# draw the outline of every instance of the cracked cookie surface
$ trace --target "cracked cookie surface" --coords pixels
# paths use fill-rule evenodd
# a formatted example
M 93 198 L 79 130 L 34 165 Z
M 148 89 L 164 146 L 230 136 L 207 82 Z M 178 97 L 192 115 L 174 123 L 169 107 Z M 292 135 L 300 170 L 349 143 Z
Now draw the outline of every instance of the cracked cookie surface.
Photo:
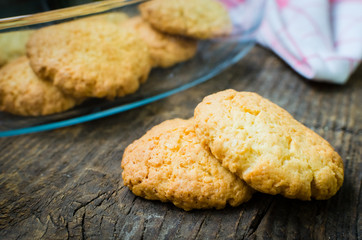
M 23 116 L 33 116 L 46 115 L 64 111 L 71 108 L 82 101 L 81 100 L 65 94 L 49 82 L 41 79 L 36 76 L 30 67 L 28 59 L 24 56 L 10 62 L 1 69 L 0 70 L 0 110 Z
M 82 97 L 96 97 L 100 98 L 105 97 L 111 99 L 135 92 L 139 87 L 140 83 L 145 82 L 151 68 L 151 61 L 146 44 L 134 34 L 128 31 L 123 31 L 119 26 L 106 20 L 99 20 L 99 21 L 83 19 L 42 28 L 36 31 L 30 38 L 27 45 L 27 54 L 30 60 L 31 66 L 36 74 L 42 78 L 51 80 L 53 84 L 70 94 Z
M 150 130 L 142 137 L 134 142 L 126 148 L 122 161 L 122 165 L 123 171 L 122 175 L 124 184 L 130 188 L 134 194 L 152 200 L 160 200 L 164 202 L 171 202 L 175 205 L 186 210 L 205 208 L 214 208 L 221 209 L 228 203 L 234 207 L 250 199 L 254 191 L 240 179 L 230 172 L 221 166 L 218 160 L 214 158 L 211 154 L 200 145 L 194 131 L 192 119 L 188 120 L 175 119 L 166 121 L 154 127 Z
M 215 0 L 153 0 L 142 4 L 139 7 L 142 17 L 158 30 L 172 34 L 187 36 L 200 39 L 206 39 L 226 35 L 230 33 L 232 29 L 231 21 L 227 11 L 221 3 Z
M 140 17 L 135 17 L 126 21 L 122 26 L 130 30 L 136 31 L 140 37 L 144 40 L 149 48 L 151 58 L 153 67 L 161 67 L 165 68 L 173 65 L 187 60 L 191 58 L 196 54 L 197 48 L 197 41 L 193 39 L 187 38 L 180 36 L 176 36 L 161 32 L 153 28 L 149 23 L 145 21 Z
M 208 146 L 215 157 L 221 161 L 222 165 L 237 175 L 255 189 L 268 194 L 280 194 L 289 198 L 297 198 L 303 200 L 308 200 L 312 197 L 318 199 L 327 199 L 334 195 L 342 185 L 344 176 L 343 163 L 342 159 L 329 143 L 317 134 L 294 119 L 288 112 L 271 102 L 254 93 L 246 92 L 237 92 L 233 90 L 227 90 L 208 96 L 196 107 L 194 115 L 195 119 L 195 130 L 202 144 Z

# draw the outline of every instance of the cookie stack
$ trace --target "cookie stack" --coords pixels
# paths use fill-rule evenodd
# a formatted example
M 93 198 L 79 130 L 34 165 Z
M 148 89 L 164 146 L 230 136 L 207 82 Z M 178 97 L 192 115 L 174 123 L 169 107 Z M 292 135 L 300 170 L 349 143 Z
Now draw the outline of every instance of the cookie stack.
M 288 198 L 306 200 L 313 198 L 319 200 L 327 199 L 333 196 L 342 185 L 344 177 L 343 162 L 341 158 L 329 143 L 317 134 L 297 121 L 285 110 L 256 94 L 248 92 L 237 92 L 233 90 L 226 90 L 221 92 L 208 96 L 196 107 L 193 118 L 188 120 L 175 119 L 164 122 L 154 127 L 138 140 L 134 142 L 126 148 L 122 161 L 123 177 L 124 184 L 130 188 L 134 194 L 152 200 L 168 201 L 185 210 L 205 208 L 223 208 L 227 204 L 235 206 L 247 201 L 251 198 L 253 192 L 257 191 L 273 195 L 280 194 Z
M 61 112 L 73 107 L 89 98 L 101 98 L 112 99 L 133 93 L 147 80 L 150 70 L 155 67 L 169 67 L 192 58 L 197 50 L 197 39 L 213 38 L 230 33 L 231 29 L 231 24 L 227 11 L 217 0 L 152 0 L 138 6 L 142 17 L 129 18 L 125 13 L 112 13 L 89 17 L 39 29 L 34 32 L 26 32 L 17 48 L 16 54 L 12 54 L 9 58 L 19 57 L 5 65 L 0 71 L 0 110 L 24 116 L 35 116 L 51 114 Z M 19 36 L 12 34 L 13 39 Z

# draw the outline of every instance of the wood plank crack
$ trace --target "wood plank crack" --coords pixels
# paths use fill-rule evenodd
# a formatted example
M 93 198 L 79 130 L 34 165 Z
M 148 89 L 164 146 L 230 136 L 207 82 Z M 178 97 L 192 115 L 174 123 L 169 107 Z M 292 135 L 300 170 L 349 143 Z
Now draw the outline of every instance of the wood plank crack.
M 83 240 L 85 239 L 85 217 L 86 211 L 84 211 L 84 213 L 82 215 L 81 227 L 82 239 Z
M 272 199 L 264 210 L 260 213 L 258 212 L 255 217 L 250 224 L 250 226 L 245 238 L 243 239 L 248 239 L 252 238 L 252 235 L 254 235 L 263 219 L 264 218 L 271 207 L 275 200 L 273 199 Z
M 73 215 L 74 217 L 77 212 L 78 211 L 82 208 L 83 208 L 90 204 L 99 198 L 106 194 L 106 192 L 102 192 L 104 193 L 99 194 L 95 197 L 84 203 L 81 203 L 81 205 L 75 208 L 73 212 Z

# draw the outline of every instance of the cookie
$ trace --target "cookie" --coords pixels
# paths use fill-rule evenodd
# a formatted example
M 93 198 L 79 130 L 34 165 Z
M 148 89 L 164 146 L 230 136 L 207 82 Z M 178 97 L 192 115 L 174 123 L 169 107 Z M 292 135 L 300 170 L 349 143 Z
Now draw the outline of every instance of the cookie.
M 142 137 L 134 142 L 126 148 L 122 161 L 122 166 L 123 170 L 122 175 L 124 184 L 130 188 L 134 194 L 152 200 L 160 200 L 164 202 L 170 201 L 176 206 L 188 211 L 192 209 L 211 208 L 221 209 L 228 203 L 232 206 L 236 206 L 249 200 L 252 196 L 253 190 L 237 177 L 221 166 L 221 164 L 207 151 L 200 145 L 194 131 L 192 120 L 173 119 L 164 122 L 154 127 Z
M 125 21 L 129 19 L 128 15 L 122 12 L 108 12 L 110 13 L 106 13 L 93 16 L 79 19 L 79 21 L 83 21 L 83 20 L 87 21 L 91 20 L 98 21 L 107 21 L 116 24 L 121 24 L 125 22 Z
M 140 83 L 145 82 L 151 68 L 151 62 L 148 49 L 145 43 L 134 34 L 128 31 L 123 31 L 115 24 L 105 21 L 95 21 L 91 20 L 87 21 L 83 19 L 47 27 L 37 30 L 30 38 L 27 45 L 27 54 L 30 60 L 30 64 L 34 71 L 39 77 L 51 80 L 53 84 L 61 89 L 65 92 L 75 96 L 86 97 L 94 97 L 111 99 L 135 92 L 139 87 Z
M 140 37 L 144 40 L 149 48 L 151 58 L 153 67 L 161 67 L 166 68 L 176 64 L 187 60 L 191 58 L 196 54 L 197 48 L 197 41 L 189 38 L 185 38 L 180 36 L 176 36 L 160 32 L 152 27 L 149 23 L 145 21 L 140 17 L 134 17 L 127 21 L 121 26 L 123 27 L 137 32 Z
M 213 155 L 220 160 L 223 166 L 240 177 L 253 188 L 261 192 L 272 194 L 280 194 L 286 197 L 304 200 L 317 199 L 327 199 L 333 196 L 342 185 L 344 176 L 343 163 L 341 158 L 328 142 L 296 120 L 285 110 L 256 94 L 248 92 L 237 92 L 233 90 L 226 90 L 206 97 L 195 109 L 195 131 L 202 144 L 210 148 Z
M 33 32 L 32 30 L 25 30 L 21 31 L 18 31 L 3 33 L 0 34 L 0 67 L 13 59 L 17 58 L 25 54 L 25 46 L 30 36 Z
M 82 101 L 70 96 L 66 95 L 50 83 L 39 78 L 35 75 L 30 66 L 27 58 L 24 56 L 10 62 L 2 68 L 0 70 L 0 110 L 12 113 L 13 114 L 27 116 L 35 116 L 46 115 L 61 112 L 70 109 Z
M 153 0 L 139 5 L 139 9 L 143 18 L 149 22 L 153 27 L 163 32 L 174 34 L 187 36 L 200 39 L 204 39 L 216 37 L 231 33 L 232 27 L 231 21 L 227 11 L 221 3 L 215 0 Z

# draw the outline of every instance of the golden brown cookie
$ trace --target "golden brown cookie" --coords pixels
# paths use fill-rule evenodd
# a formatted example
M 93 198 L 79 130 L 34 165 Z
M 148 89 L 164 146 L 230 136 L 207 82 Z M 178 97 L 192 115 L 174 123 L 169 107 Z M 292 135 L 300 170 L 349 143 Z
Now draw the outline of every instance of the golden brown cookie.
M 25 54 L 25 46 L 30 36 L 33 32 L 32 30 L 25 30 L 21 31 L 18 31 L 3 33 L 0 34 L 0 66 L 1 66 L 5 64 L 11 60 L 19 57 Z
M 145 21 L 140 17 L 134 17 L 127 21 L 121 26 L 123 27 L 137 32 L 141 38 L 145 41 L 149 48 L 149 49 L 153 64 L 153 67 L 169 67 L 177 63 L 185 61 L 193 57 L 197 50 L 197 41 L 189 38 L 185 38 L 180 36 L 176 36 L 163 33 L 153 28 L 149 23 Z
M 237 175 L 255 189 L 262 192 L 272 194 L 281 194 L 289 198 L 297 198 L 303 200 L 308 200 L 312 197 L 318 199 L 327 199 L 334 195 L 342 185 L 344 176 L 343 163 L 341 157 L 334 150 L 326 140 L 294 119 L 288 112 L 269 101 L 254 93 L 246 92 L 237 92 L 233 90 L 227 90 L 206 97 L 195 109 L 195 130 L 202 144 L 208 146 L 215 157 L 221 161 L 222 165 Z
M 0 110 L 23 116 L 33 116 L 46 115 L 61 112 L 69 109 L 81 102 L 80 100 L 64 94 L 49 82 L 38 78 L 33 72 L 30 66 L 27 58 L 24 56 L 10 62 L 2 68 L 0 70 Z
M 134 142 L 126 148 L 122 162 L 123 173 L 122 174 L 124 184 L 130 188 L 134 194 L 152 200 L 160 200 L 164 202 L 170 201 L 175 205 L 186 210 L 205 208 L 214 208 L 221 209 L 228 203 L 232 206 L 236 206 L 249 200 L 252 196 L 253 190 L 237 177 L 221 166 L 221 164 L 207 151 L 200 145 L 194 131 L 192 120 L 173 119 L 162 123 L 154 127 L 142 137 Z
M 215 0 L 154 0 L 141 4 L 139 7 L 142 17 L 158 30 L 172 34 L 182 35 L 200 39 L 206 39 L 229 34 L 232 29 L 231 21 L 227 11 L 221 3 Z
M 31 66 L 37 75 L 43 78 L 51 80 L 55 86 L 59 87 L 65 92 L 76 96 L 85 97 L 106 97 L 110 99 L 135 92 L 139 87 L 140 83 L 145 82 L 151 68 L 151 62 L 148 49 L 145 43 L 134 34 L 128 31 L 123 31 L 115 24 L 105 21 L 84 21 L 74 21 L 47 27 L 38 30 L 31 37 L 27 45 L 27 54 L 30 60 Z

